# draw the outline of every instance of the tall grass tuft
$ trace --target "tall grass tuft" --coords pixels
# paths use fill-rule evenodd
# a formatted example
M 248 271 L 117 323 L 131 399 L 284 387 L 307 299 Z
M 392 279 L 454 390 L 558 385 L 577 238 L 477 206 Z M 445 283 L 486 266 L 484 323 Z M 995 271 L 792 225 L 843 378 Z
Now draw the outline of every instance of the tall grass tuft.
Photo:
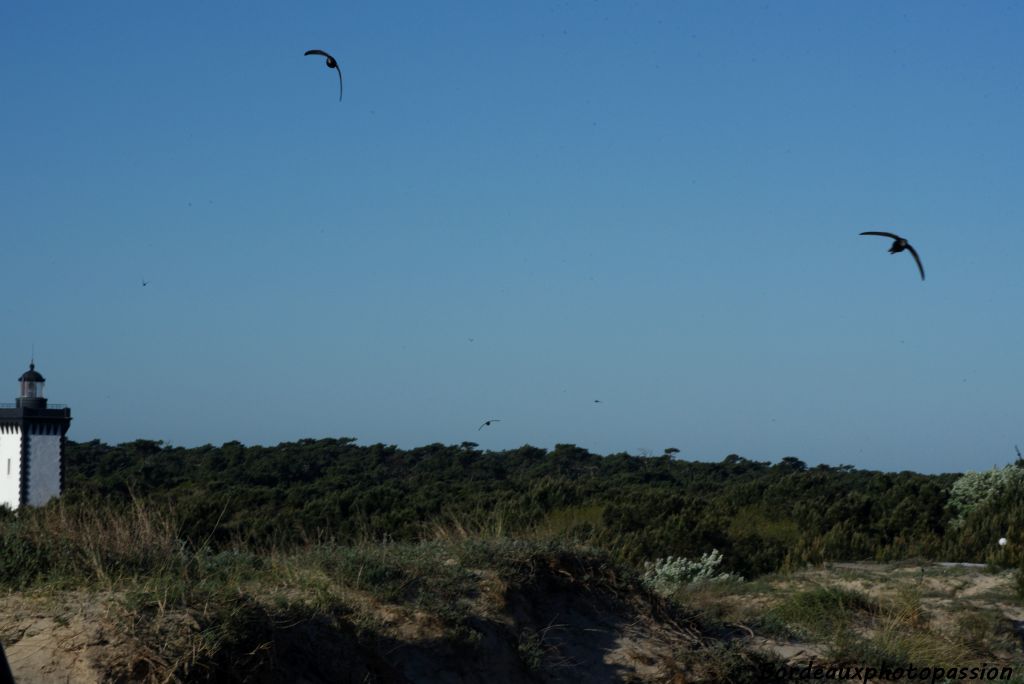
M 0 522 L 0 581 L 11 589 L 43 582 L 63 586 L 77 586 L 97 583 L 109 587 L 123 578 L 162 572 L 185 561 L 173 513 L 133 499 L 129 505 L 120 507 L 68 505 L 60 501 L 39 509 L 26 509 Z
M 420 539 L 424 541 L 455 542 L 471 539 L 488 539 L 492 540 L 504 538 L 509 533 L 505 512 L 500 508 L 490 510 L 481 509 L 459 512 L 447 511 L 421 525 Z

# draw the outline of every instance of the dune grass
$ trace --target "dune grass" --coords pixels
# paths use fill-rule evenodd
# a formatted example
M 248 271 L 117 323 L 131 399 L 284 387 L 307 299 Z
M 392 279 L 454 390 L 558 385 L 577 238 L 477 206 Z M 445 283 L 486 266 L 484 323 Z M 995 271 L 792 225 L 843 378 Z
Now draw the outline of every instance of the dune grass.
M 663 674 L 699 680 L 760 681 L 775 655 L 753 646 L 754 638 L 810 644 L 831 662 L 897 666 L 925 663 L 981 664 L 1020 650 L 1019 640 L 1003 613 L 965 600 L 950 601 L 929 582 L 938 578 L 958 592 L 969 584 L 952 569 L 935 567 L 927 577 L 911 568 L 882 579 L 842 568 L 824 582 L 820 570 L 810 580 L 797 573 L 679 588 L 668 596 L 658 596 L 643 583 L 643 570 L 574 540 L 573 530 L 596 519 L 599 509 L 568 510 L 544 520 L 536 533 L 516 538 L 506 536 L 500 515 L 486 512 L 425 523 L 420 540 L 396 543 L 385 537 L 337 545 L 326 535 L 284 547 L 256 547 L 237 541 L 213 544 L 213 529 L 194 538 L 182 536 L 174 510 L 133 499 L 122 506 L 69 506 L 60 502 L 16 514 L 0 513 L 0 589 L 37 595 L 84 592 L 106 597 L 111 628 L 132 638 L 133 653 L 119 676 L 150 681 L 193 681 L 227 676 L 242 681 L 281 659 L 279 641 L 297 626 L 333 636 L 371 660 L 373 650 L 417 641 L 457 645 L 466 652 L 493 647 L 493 625 L 508 625 L 507 641 L 523 671 L 536 674 L 566 666 L 561 622 L 532 623 L 510 615 L 509 599 L 519 590 L 532 601 L 547 602 L 553 590 L 646 606 L 643 619 L 666 625 L 674 643 L 650 656 Z M 945 601 L 953 618 L 941 624 L 933 613 L 937 601 Z M 881 594 L 856 587 L 883 585 L 892 589 Z M 1011 599 L 991 589 L 991 604 Z

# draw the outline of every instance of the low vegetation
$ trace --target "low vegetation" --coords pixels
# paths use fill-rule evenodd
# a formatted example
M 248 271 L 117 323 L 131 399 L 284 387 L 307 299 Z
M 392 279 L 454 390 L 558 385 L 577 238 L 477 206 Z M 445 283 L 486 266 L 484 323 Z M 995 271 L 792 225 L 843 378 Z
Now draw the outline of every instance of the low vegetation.
M 433 681 L 427 673 L 451 668 L 476 681 L 528 681 L 542 675 L 555 681 L 601 680 L 640 670 L 658 678 L 678 674 L 701 678 L 751 679 L 749 673 L 775 662 L 769 653 L 735 651 L 725 659 L 720 627 L 646 590 L 638 574 L 597 549 L 553 540 L 523 540 L 452 533 L 415 542 L 367 541 L 347 546 L 325 541 L 255 552 L 240 546 L 218 549 L 180 539 L 169 512 L 136 502 L 115 510 L 54 505 L 6 519 L 0 531 L 7 547 L 23 550 L 17 560 L 35 559 L 18 572 L 8 571 L 17 563 L 6 555 L 0 583 L 9 591 L 0 622 L 0 641 L 16 644 L 9 652 L 14 660 L 27 625 L 51 611 L 64 629 L 90 634 L 85 643 L 107 643 L 95 681 L 240 681 L 270 676 L 282 681 L 335 681 L 339 673 L 360 675 L 356 681 Z M 89 596 L 89 609 L 67 609 L 69 602 Z
M 471 442 L 455 445 L 432 444 L 408 451 L 381 444 L 358 446 L 350 438 L 297 441 L 272 447 L 246 447 L 237 442 L 187 449 L 144 440 L 112 446 L 97 442 L 69 443 L 65 500 L 120 505 L 134 497 L 151 504 L 172 506 L 182 537 L 218 548 L 241 542 L 257 548 L 280 548 L 324 539 L 343 544 L 374 540 L 417 541 L 436 529 L 462 525 L 466 531 L 493 531 L 516 537 L 558 537 L 600 548 L 633 566 L 664 557 L 698 558 L 716 548 L 724 557 L 722 570 L 747 577 L 834 560 L 893 560 L 912 558 L 1016 564 L 1021 560 L 1019 521 L 1024 519 L 1024 487 L 983 485 L 1016 482 L 1018 464 L 988 474 L 929 475 L 858 470 L 848 466 L 810 468 L 794 457 L 772 464 L 731 455 L 717 463 L 683 461 L 668 455 L 644 458 L 621 454 L 600 456 L 573 445 L 558 445 L 550 451 L 529 446 L 503 452 L 481 451 Z M 1006 535 L 1013 543 L 1002 551 L 995 542 Z
M 822 466 L 811 468 L 794 458 L 771 464 L 730 456 L 719 463 L 693 463 L 666 457 L 598 456 L 571 445 L 484 453 L 471 443 L 408 450 L 337 439 L 252 448 L 236 443 L 187 450 L 144 440 L 116 446 L 69 443 L 65 497 L 41 509 L 0 513 L 0 585 L 7 593 L 0 642 L 17 646 L 37 638 L 39 614 L 53 615 L 47 629 L 87 656 L 97 681 L 244 681 L 266 677 L 333 682 L 342 671 L 354 681 L 632 681 L 771 681 L 779 666 L 816 657 L 830 662 L 894 667 L 924 663 L 1006 663 L 1020 660 L 1018 580 L 1012 576 L 1024 503 L 1015 485 L 986 490 L 978 482 L 1016 483 L 1015 464 L 993 475 L 885 473 Z M 979 576 L 929 562 L 938 560 L 988 563 L 993 581 L 978 593 Z

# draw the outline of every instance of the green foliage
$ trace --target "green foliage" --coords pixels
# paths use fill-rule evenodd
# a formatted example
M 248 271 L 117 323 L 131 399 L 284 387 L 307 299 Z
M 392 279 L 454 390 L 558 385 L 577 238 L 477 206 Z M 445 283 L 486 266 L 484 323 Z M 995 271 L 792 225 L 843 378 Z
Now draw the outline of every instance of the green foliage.
M 17 590 L 32 584 L 36 579 L 44 575 L 52 566 L 49 550 L 14 530 L 7 528 L 0 538 L 0 583 L 6 589 Z
M 780 604 L 768 610 L 765 618 L 769 623 L 784 624 L 804 638 L 819 639 L 836 639 L 838 631 L 848 629 L 855 621 L 855 613 L 875 614 L 879 609 L 877 604 L 864 594 L 857 591 L 832 587 L 822 587 L 818 589 L 802 591 L 792 595 Z
M 718 463 L 683 461 L 669 457 L 641 458 L 619 453 L 603 457 L 571 444 L 560 444 L 550 451 L 528 446 L 504 452 L 480 451 L 475 444 L 433 444 L 409 450 L 381 444 L 358 446 L 350 438 L 297 441 L 270 447 L 247 447 L 237 442 L 186 449 L 144 439 L 111 447 L 100 442 L 68 443 L 65 503 L 69 508 L 128 507 L 133 498 L 167 510 L 177 539 L 189 549 L 288 549 L 318 541 L 342 545 L 388 540 L 405 542 L 486 535 L 565 539 L 602 549 L 633 566 L 652 558 L 676 557 L 695 558 L 713 547 L 724 554 L 722 570 L 748 577 L 822 561 L 954 556 L 956 560 L 986 560 L 994 524 L 976 516 L 988 506 L 1004 505 L 1007 513 L 995 515 L 1001 525 L 1011 515 L 1024 520 L 1024 501 L 1006 503 L 1013 489 L 968 511 L 963 497 L 946 506 L 957 475 L 927 476 L 909 472 L 885 473 L 819 466 L 811 468 L 792 456 L 774 465 L 731 455 Z M 138 573 L 148 562 L 121 547 L 118 556 L 96 557 L 94 564 L 115 573 Z M 963 513 L 965 522 L 951 531 L 948 520 Z
M 517 645 L 517 652 L 525 667 L 532 673 L 539 673 L 544 659 L 544 652 L 540 634 L 535 630 L 527 628 L 520 633 Z
M 1021 527 L 1024 516 L 1024 469 L 1015 465 L 980 473 L 966 473 L 950 487 L 950 510 L 956 512 L 957 517 L 952 519 L 943 544 L 943 553 L 948 560 L 988 562 L 1001 567 L 1012 567 L 1024 565 L 1024 536 Z M 998 547 L 998 540 L 1005 536 L 1009 542 L 1005 548 Z
M 560 668 L 571 648 L 555 619 L 569 605 L 624 609 L 624 625 L 663 610 L 676 630 L 683 615 L 697 616 L 682 632 L 704 635 L 673 650 L 664 671 L 708 681 L 759 681 L 777 662 L 721 636 L 737 626 L 730 621 L 707 630 L 709 612 L 692 608 L 725 588 L 715 581 L 743 569 L 805 557 L 881 556 L 934 545 L 949 518 L 943 494 L 956 478 L 803 467 L 791 462 L 774 467 L 733 457 L 719 463 L 691 463 L 617 455 L 603 459 L 567 445 L 548 453 L 530 448 L 494 454 L 435 445 L 411 452 L 327 440 L 253 451 L 237 444 L 181 452 L 147 442 L 138 449 L 87 444 L 85 467 L 76 470 L 70 495 L 43 508 L 0 513 L 0 587 L 12 590 L 74 589 L 114 597 L 124 612 L 126 634 L 147 633 L 162 653 L 177 653 L 176 659 L 145 658 L 157 670 L 124 674 L 127 679 L 187 680 L 205 671 L 212 681 L 252 681 L 304 647 L 297 659 L 315 663 L 327 638 L 342 666 L 355 657 L 369 673 L 379 662 L 372 649 L 395 647 L 396 629 L 409 630 L 403 643 L 422 641 L 482 657 L 498 643 L 514 666 L 543 679 Z M 763 632 L 828 644 L 828 657 L 839 662 L 913 663 L 966 658 L 998 644 L 1016 644 L 1013 629 L 995 614 L 962 620 L 955 645 L 928 627 L 918 588 L 900 594 L 892 607 L 851 590 L 822 587 L 793 592 L 750 623 Z M 1016 491 L 1010 490 L 974 509 L 951 536 L 962 542 L 983 531 L 983 517 L 1022 510 Z M 264 458 L 257 471 L 283 473 L 281 484 L 262 474 L 246 484 L 245 462 Z M 636 560 L 652 549 L 668 549 L 662 556 L 639 575 Z M 133 475 L 168 467 L 165 487 Z M 118 482 L 112 465 L 126 469 Z
M 964 474 L 955 481 L 950 489 L 948 505 L 954 516 L 949 525 L 954 528 L 962 527 L 970 514 L 990 502 L 998 499 L 1009 491 L 1021 488 L 1024 483 L 1024 469 L 1015 465 L 1009 465 L 1000 469 L 978 472 L 971 471 Z

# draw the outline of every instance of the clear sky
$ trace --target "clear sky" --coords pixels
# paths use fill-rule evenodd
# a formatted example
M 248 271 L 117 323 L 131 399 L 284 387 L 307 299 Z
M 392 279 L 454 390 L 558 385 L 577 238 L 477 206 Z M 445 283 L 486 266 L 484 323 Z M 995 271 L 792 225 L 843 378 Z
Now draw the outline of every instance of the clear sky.
M 338 435 L 407 447 L 472 440 L 489 449 L 574 443 L 598 453 L 679 450 L 683 458 L 720 460 L 727 454 L 926 473 L 984 469 L 1010 461 L 1024 438 L 1024 306 L 1020 256 L 1024 248 L 1024 5 L 1017 2 L 473 2 L 0 3 L 0 239 L 5 295 L 0 300 L 0 401 L 12 401 L 33 349 L 51 401 L 72 406 L 72 440 L 162 439 L 182 447 L 236 440 L 250 445 Z M 904 234 L 920 252 L 929 279 L 921 282 L 909 253 L 888 255 L 889 239 L 857 235 L 868 229 Z M 334 53 L 345 76 L 345 96 L 339 104 L 337 77 L 310 48 Z

